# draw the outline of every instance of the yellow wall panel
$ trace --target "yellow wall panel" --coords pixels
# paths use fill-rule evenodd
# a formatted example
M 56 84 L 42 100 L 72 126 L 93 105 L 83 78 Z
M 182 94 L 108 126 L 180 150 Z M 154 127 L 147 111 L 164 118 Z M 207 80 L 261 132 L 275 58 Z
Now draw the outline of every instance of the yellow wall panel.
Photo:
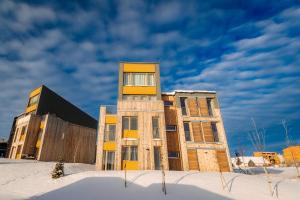
M 115 115 L 106 115 L 105 118 L 105 123 L 108 124 L 116 124 L 117 122 L 117 116 Z
M 148 63 L 124 63 L 123 66 L 123 71 L 126 72 L 153 72 L 154 74 L 156 68 L 156 64 Z
M 138 131 L 136 130 L 124 130 L 123 133 L 123 138 L 138 138 L 139 136 L 138 135 Z
M 29 96 L 30 97 L 36 96 L 37 94 L 41 93 L 42 87 L 40 87 L 36 89 L 31 92 Z
M 35 104 L 31 106 L 26 108 L 26 113 L 32 112 L 33 111 L 37 109 L 37 104 Z
M 41 144 L 41 140 L 38 140 L 36 144 L 36 148 L 39 148 Z
M 40 129 L 44 129 L 45 125 L 45 122 L 43 120 L 40 124 Z
M 104 142 L 103 146 L 103 150 L 110 151 L 115 151 L 116 149 L 116 143 L 114 142 Z
M 127 171 L 128 170 L 139 170 L 139 163 L 140 162 L 136 161 L 123 160 L 123 166 L 122 166 L 124 170 L 126 166 Z
M 156 95 L 156 87 L 154 86 L 123 86 L 123 94 L 140 95 Z

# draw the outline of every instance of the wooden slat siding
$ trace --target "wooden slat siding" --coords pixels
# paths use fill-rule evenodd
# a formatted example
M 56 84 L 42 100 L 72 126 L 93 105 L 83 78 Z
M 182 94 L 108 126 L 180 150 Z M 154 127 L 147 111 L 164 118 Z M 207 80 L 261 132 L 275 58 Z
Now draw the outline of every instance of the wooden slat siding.
M 203 142 L 203 136 L 201 126 L 201 122 L 192 122 L 192 128 L 194 140 L 194 142 Z
M 190 116 L 199 116 L 199 112 L 198 110 L 196 98 L 188 98 L 187 101 L 188 109 L 189 107 Z
M 207 102 L 206 98 L 198 98 L 198 103 L 200 110 L 201 116 L 208 117 L 206 116 L 210 116 L 209 115 L 208 109 Z
M 213 132 L 212 130 L 211 123 L 209 122 L 202 122 L 203 132 L 204 130 L 204 136 L 205 142 L 214 142 Z
M 181 162 L 179 158 L 178 159 L 174 158 L 170 158 L 168 159 L 169 163 L 169 170 L 173 170 L 178 171 L 182 170 L 181 166 Z
M 179 147 L 178 134 L 177 132 L 168 132 L 166 133 L 167 137 L 167 143 L 168 151 L 179 151 Z
M 197 150 L 195 149 L 189 149 L 188 151 L 187 149 L 188 156 L 189 170 L 199 170 L 199 166 L 197 154 Z
M 176 125 L 177 123 L 177 117 L 176 108 L 174 107 L 166 107 L 164 108 L 165 114 L 165 121 L 166 125 Z
M 216 151 L 217 155 L 217 159 L 220 171 L 225 172 L 229 172 L 230 170 L 228 162 L 227 155 L 225 150 L 218 150 Z

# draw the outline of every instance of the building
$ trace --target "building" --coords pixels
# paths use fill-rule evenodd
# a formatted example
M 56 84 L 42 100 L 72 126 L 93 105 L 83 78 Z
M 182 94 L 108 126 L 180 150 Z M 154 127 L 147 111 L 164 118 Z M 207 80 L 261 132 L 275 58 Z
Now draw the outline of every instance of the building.
M 160 84 L 159 63 L 137 63 L 121 62 L 119 68 L 119 85 L 117 106 L 100 106 L 99 124 L 96 157 L 96 167 L 100 170 L 120 170 L 124 169 L 133 170 L 157 170 L 163 168 L 167 170 L 189 170 L 212 171 L 231 171 L 230 158 L 227 142 L 219 105 L 217 99 L 216 92 L 210 91 L 189 91 L 177 90 L 173 92 L 161 93 Z
M 44 85 L 30 92 L 28 101 L 25 112 L 15 118 L 12 127 L 9 139 L 8 152 L 8 157 L 14 159 L 29 158 L 44 161 L 56 161 L 62 159 L 66 162 L 71 162 L 94 163 L 96 144 L 95 145 L 96 136 L 97 121 L 93 118 L 45 86 Z
M 294 146 L 290 146 L 284 149 L 283 150 L 283 155 L 285 162 L 286 165 L 291 166 L 295 164 L 296 163 L 300 164 L 300 145 L 296 145 Z
M 5 157 L 7 149 L 7 141 L 3 139 L 0 139 L 0 157 Z
M 258 157 L 262 157 L 264 158 L 266 162 L 265 165 L 279 165 L 281 163 L 278 155 L 276 152 L 253 152 L 253 156 Z

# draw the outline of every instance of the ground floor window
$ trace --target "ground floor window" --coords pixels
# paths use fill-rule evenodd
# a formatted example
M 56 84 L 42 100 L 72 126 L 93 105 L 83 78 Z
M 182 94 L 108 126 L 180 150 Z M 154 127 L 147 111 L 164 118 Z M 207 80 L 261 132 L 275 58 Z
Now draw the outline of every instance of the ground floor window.
M 138 147 L 136 146 L 123 146 L 122 149 L 122 160 L 124 160 L 137 161 L 138 159 Z
M 113 151 L 103 151 L 103 166 L 102 164 L 103 170 L 114 170 L 115 152 Z
M 160 170 L 161 168 L 161 158 L 160 151 L 160 147 L 154 147 L 154 158 L 155 170 Z

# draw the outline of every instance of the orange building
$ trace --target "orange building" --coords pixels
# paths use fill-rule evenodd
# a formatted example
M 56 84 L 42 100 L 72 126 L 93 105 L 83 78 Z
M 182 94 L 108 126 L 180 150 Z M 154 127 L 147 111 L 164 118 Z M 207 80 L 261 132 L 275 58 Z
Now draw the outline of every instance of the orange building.
M 284 149 L 283 150 L 283 155 L 285 162 L 288 166 L 294 164 L 294 162 L 300 164 L 300 145 L 295 145 L 297 146 L 290 146 Z
M 253 156 L 258 157 L 263 157 L 267 163 L 265 164 L 275 165 L 280 164 L 280 160 L 277 153 L 275 152 L 255 152 L 254 151 Z

